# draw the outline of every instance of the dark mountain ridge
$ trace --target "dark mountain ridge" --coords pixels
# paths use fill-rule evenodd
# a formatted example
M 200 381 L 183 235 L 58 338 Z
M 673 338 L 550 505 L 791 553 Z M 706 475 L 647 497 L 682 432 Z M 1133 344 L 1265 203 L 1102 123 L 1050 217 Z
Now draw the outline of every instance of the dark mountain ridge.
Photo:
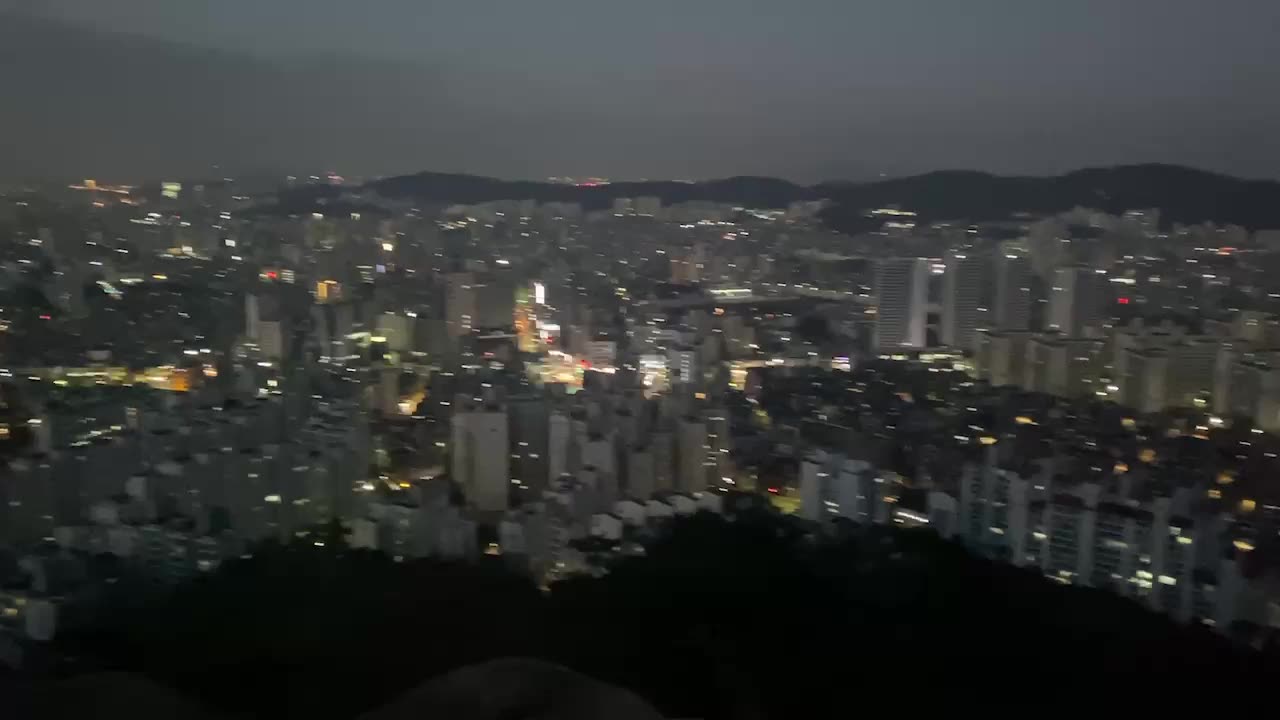
M 542 202 L 578 202 L 588 209 L 607 208 L 615 198 L 654 196 L 669 204 L 696 201 L 729 203 L 758 208 L 782 208 L 795 201 L 830 200 L 823 217 L 835 229 L 851 232 L 874 228 L 878 223 L 868 221 L 865 214 L 874 208 L 893 207 L 916 211 L 923 221 L 999 221 L 1023 214 L 1048 215 L 1083 206 L 1117 214 L 1131 209 L 1159 209 L 1164 224 L 1209 222 L 1240 225 L 1252 230 L 1280 228 L 1280 181 L 1248 180 L 1180 166 L 1152 164 L 1086 169 L 1051 177 L 1000 176 L 982 172 L 953 170 L 872 182 L 828 182 L 806 187 L 775 178 L 737 177 L 697 182 L 657 181 L 618 182 L 605 185 L 580 186 L 428 172 L 376 180 L 360 189 L 386 198 L 428 204 L 478 203 L 487 201 L 532 199 Z M 330 201 L 347 192 L 338 188 L 306 187 L 282 193 L 280 209 L 286 212 L 308 212 L 319 202 Z

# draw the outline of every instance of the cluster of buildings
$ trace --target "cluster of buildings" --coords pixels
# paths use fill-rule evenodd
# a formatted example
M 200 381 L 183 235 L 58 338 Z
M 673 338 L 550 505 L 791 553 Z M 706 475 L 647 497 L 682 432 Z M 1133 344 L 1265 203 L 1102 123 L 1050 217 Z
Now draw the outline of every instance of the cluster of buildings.
M 149 190 L 84 183 L 67 194 L 30 192 L 6 199 L 0 227 L 9 237 L 0 274 L 0 322 L 9 340 L 0 359 L 0 558 L 0 625 L 40 640 L 53 636 L 65 608 L 85 601 L 125 571 L 173 584 L 245 555 L 263 540 L 323 543 L 327 524 L 337 519 L 352 546 L 385 551 L 400 558 L 506 554 L 514 565 L 542 580 L 599 566 L 608 552 L 583 553 L 584 541 L 611 552 L 674 516 L 714 507 L 733 482 L 725 398 L 730 362 L 758 362 L 755 303 L 784 308 L 798 298 L 755 298 L 750 291 L 707 294 L 699 286 L 768 277 L 773 268 L 766 235 L 820 231 L 807 224 L 817 207 L 755 213 L 705 202 L 665 208 L 654 198 L 638 198 L 599 212 L 564 203 L 501 202 L 426 209 L 382 207 L 292 218 L 248 213 L 249 197 L 225 186 L 188 191 L 175 182 Z M 713 242 L 737 249 L 734 261 L 712 250 Z M 790 315 L 777 312 L 768 319 L 781 331 Z
M 1199 502 L 1216 480 L 1167 485 L 1135 472 L 1081 472 L 1076 464 L 1051 457 L 1028 461 L 994 443 L 960 467 L 957 476 L 938 480 L 927 490 L 893 470 L 842 454 L 816 450 L 802 461 L 800 473 L 801 515 L 818 523 L 840 518 L 856 523 L 926 528 L 944 538 L 960 542 L 977 554 L 1040 573 L 1052 581 L 1106 590 L 1138 601 L 1183 623 L 1200 623 L 1229 632 L 1238 621 L 1269 628 L 1274 622 L 1279 578 L 1259 571 L 1255 531 L 1237 525 L 1238 515 L 1255 512 L 1268 528 L 1274 525 L 1280 506 L 1248 500 L 1241 506 L 1225 509 Z
M 972 226 L 937 256 L 898 256 L 876 259 L 869 311 L 873 317 L 871 348 L 883 355 L 943 347 L 970 352 L 977 375 L 988 382 L 1066 397 L 1093 394 L 1150 414 L 1172 408 L 1212 408 L 1217 415 L 1245 417 L 1268 432 L 1280 428 L 1275 352 L 1280 346 L 1280 294 L 1261 270 L 1271 257 L 1274 233 L 1212 226 L 1160 228 L 1158 212 L 1134 212 L 1118 217 L 1080 211 L 1019 225 Z M 992 239 L 1013 233 L 1016 239 Z
M 1270 347 L 1280 338 L 1280 290 L 1249 264 L 1271 253 L 1271 236 L 1212 226 L 1164 229 L 1150 211 L 1111 216 L 1081 210 L 1050 218 L 975 225 L 921 222 L 909 209 L 870 210 L 879 230 L 849 238 L 817 223 L 820 202 L 758 210 L 702 201 L 669 205 L 654 197 L 619 198 L 606 208 L 525 200 L 427 206 L 359 191 L 335 195 L 317 213 L 284 212 L 287 195 L 223 181 L 133 188 L 85 182 L 62 192 L 24 192 L 0 198 L 0 326 L 0 511 L 0 596 L 0 623 L 39 639 L 53 635 L 61 612 L 124 568 L 173 583 L 250 552 L 262 540 L 324 543 L 323 527 L 339 522 L 350 545 L 405 558 L 498 556 L 543 583 L 577 572 L 600 573 L 617 554 L 642 553 L 645 541 L 676 516 L 723 509 L 730 492 L 753 493 L 812 520 L 926 526 L 994 558 L 1037 569 L 1057 581 L 1111 588 L 1182 619 L 1229 628 L 1260 619 L 1271 598 L 1261 581 L 1275 503 L 1261 481 L 1280 413 Z

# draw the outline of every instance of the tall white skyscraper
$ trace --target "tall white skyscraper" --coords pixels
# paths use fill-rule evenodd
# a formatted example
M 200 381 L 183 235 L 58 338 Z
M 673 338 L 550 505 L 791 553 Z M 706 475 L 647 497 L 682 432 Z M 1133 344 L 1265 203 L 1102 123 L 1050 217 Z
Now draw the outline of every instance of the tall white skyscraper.
M 967 350 L 973 347 L 975 333 L 980 329 L 985 329 L 988 318 L 982 303 L 983 293 L 987 283 L 985 259 L 968 251 L 958 250 L 947 254 L 942 313 L 941 341 L 944 345 Z
M 1027 330 L 1030 326 L 1032 265 L 1029 255 L 1022 246 L 1010 243 L 1004 245 L 995 258 L 995 272 L 991 328 L 1001 330 Z
M 1102 276 L 1090 268 L 1082 266 L 1061 267 L 1056 271 L 1050 294 L 1049 313 L 1046 329 L 1059 332 L 1069 337 L 1083 336 L 1100 327 L 1102 320 L 1102 300 L 1101 295 L 1105 288 L 1100 280 Z
M 874 346 L 883 349 L 924 347 L 926 343 L 928 284 L 928 267 L 925 258 L 887 258 L 879 261 L 876 270 L 875 288 L 877 300 L 877 312 L 875 324 Z
M 470 505 L 481 511 L 502 511 L 507 509 L 510 482 L 509 463 L 510 459 L 507 418 L 505 411 L 494 409 L 485 409 L 457 413 L 452 420 L 452 476 L 463 489 Z

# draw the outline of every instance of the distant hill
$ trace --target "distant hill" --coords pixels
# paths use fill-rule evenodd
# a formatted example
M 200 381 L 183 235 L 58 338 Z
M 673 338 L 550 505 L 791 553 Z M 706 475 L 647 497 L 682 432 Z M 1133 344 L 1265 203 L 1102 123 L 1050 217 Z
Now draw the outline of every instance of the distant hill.
M 880 182 L 860 184 L 828 184 L 817 189 L 837 202 L 826 217 L 836 228 L 857 220 L 865 208 L 899 205 L 919 212 L 926 219 L 1000 220 L 1022 212 L 1040 215 L 1062 212 L 1080 206 L 1116 213 L 1131 209 L 1159 208 L 1164 222 L 1197 223 L 1208 221 L 1241 225 L 1251 229 L 1280 228 L 1280 182 L 1265 180 L 1245 180 L 1184 167 L 1157 164 L 1086 169 L 1054 177 L 1002 177 L 983 173 L 949 171 Z
M 866 210 L 894 206 L 915 211 L 925 220 L 989 221 L 1006 219 L 1022 213 L 1044 216 L 1082 206 L 1117 213 L 1132 209 L 1159 208 L 1165 222 L 1238 224 L 1251 229 L 1280 228 L 1280 181 L 1240 179 L 1185 167 L 1166 165 L 1138 165 L 1107 168 L 1092 168 L 1052 177 L 1006 177 L 971 171 L 945 171 L 875 182 L 831 182 L 805 187 L 774 178 L 740 177 L 692 183 L 665 181 L 624 182 L 588 187 L 428 172 L 374 181 L 364 188 L 385 197 L 429 204 L 473 203 L 508 199 L 577 202 L 589 209 L 607 208 L 615 197 L 657 196 L 666 204 L 694 201 L 734 203 L 749 207 L 782 208 L 795 201 L 826 199 L 833 201 L 823 217 L 834 229 L 853 232 L 876 226 L 865 219 Z M 309 212 L 320 201 L 337 197 L 342 191 L 335 188 L 304 188 L 282 195 L 280 209 L 289 212 Z

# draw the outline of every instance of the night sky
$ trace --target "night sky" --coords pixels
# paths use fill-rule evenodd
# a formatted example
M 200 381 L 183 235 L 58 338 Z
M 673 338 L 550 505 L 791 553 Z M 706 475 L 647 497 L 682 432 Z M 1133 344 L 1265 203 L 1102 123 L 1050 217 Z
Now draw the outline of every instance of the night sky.
M 0 153 L 0 174 L 101 174 L 195 173 L 215 163 L 230 171 L 332 169 L 351 174 L 380 174 L 429 169 L 527 177 L 567 174 L 639 178 L 768 174 L 806 181 L 828 178 L 861 179 L 955 167 L 1043 175 L 1087 166 L 1168 161 L 1253 177 L 1280 176 L 1280 45 L 1280 3 L 1263 0 L 653 0 L 182 0 L 39 0 L 40 13 L 88 27 L 164 39 L 169 45 L 122 35 L 98 40 L 135 46 L 136 60 L 113 73 L 42 55 L 0 58 L 0 79 L 17 72 L 18 117 L 0 118 L 0 129 L 24 139 Z M 192 48 L 216 48 L 227 52 L 205 55 Z

